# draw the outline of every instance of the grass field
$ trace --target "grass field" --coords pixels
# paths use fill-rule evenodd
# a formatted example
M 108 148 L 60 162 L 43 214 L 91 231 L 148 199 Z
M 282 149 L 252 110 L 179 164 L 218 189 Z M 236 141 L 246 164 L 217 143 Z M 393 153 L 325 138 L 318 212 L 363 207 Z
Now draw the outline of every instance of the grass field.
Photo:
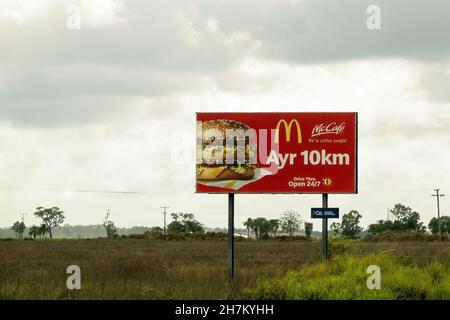
M 98 240 L 76 240 L 0 241 L 0 299 L 227 299 L 252 298 L 251 290 L 267 279 L 283 279 L 288 271 L 299 270 L 310 270 L 313 266 L 320 265 L 319 243 L 306 241 L 244 241 L 236 243 L 236 280 L 232 285 L 227 279 L 227 248 L 226 241 L 205 240 L 165 241 L 132 239 L 118 240 L 96 239 Z M 389 255 L 401 256 L 402 261 L 420 266 L 426 266 L 431 262 L 438 262 L 448 270 L 450 263 L 450 243 L 407 242 L 389 243 L 379 242 L 375 243 L 355 241 L 331 241 L 330 248 L 333 259 L 343 256 L 363 257 L 373 253 L 389 251 Z M 81 290 L 67 290 L 66 285 L 66 268 L 70 265 L 78 265 L 81 269 Z M 314 276 L 314 272 L 309 271 L 308 277 Z

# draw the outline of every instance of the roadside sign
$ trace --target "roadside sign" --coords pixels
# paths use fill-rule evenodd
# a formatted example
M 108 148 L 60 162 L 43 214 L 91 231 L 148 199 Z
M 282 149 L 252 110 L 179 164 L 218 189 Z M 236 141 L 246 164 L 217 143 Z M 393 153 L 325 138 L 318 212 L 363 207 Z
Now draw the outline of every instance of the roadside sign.
M 339 208 L 328 208 L 328 194 L 358 194 L 358 114 L 354 112 L 332 113 L 300 113 L 280 112 L 264 113 L 196 113 L 196 145 L 195 184 L 197 193 L 221 193 L 228 194 L 228 262 L 229 278 L 234 279 L 234 198 L 235 194 L 280 194 L 322 194 L 322 208 L 312 208 L 311 217 L 315 219 L 322 218 L 322 260 L 328 260 L 328 218 L 339 218 Z
M 311 211 L 311 217 L 312 219 L 335 218 L 339 218 L 339 208 L 312 208 Z
M 278 113 L 197 113 L 197 132 L 196 193 L 322 193 L 332 194 L 343 193 L 357 193 L 357 112 L 337 113 Z

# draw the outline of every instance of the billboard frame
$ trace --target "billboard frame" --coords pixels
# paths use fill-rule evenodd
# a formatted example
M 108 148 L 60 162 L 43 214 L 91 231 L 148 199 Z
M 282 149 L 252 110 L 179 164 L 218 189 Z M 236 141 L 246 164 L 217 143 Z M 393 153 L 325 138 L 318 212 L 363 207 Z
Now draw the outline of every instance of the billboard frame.
M 195 123 L 197 123 L 198 114 L 221 114 L 225 115 L 230 113 L 237 114 L 299 114 L 297 113 L 308 114 L 330 113 L 339 114 L 354 114 L 355 118 L 355 143 L 354 150 L 355 154 L 354 177 L 354 192 L 327 192 L 327 194 L 341 194 L 354 195 L 358 194 L 359 189 L 358 174 L 358 163 L 359 159 L 358 154 L 359 150 L 359 146 L 358 142 L 359 138 L 358 125 L 359 125 L 358 112 L 352 111 L 348 111 L 330 112 L 332 111 L 314 112 L 310 111 L 306 112 L 296 112 L 292 111 L 282 112 L 284 111 L 271 112 L 267 111 L 263 112 L 204 112 L 195 112 Z M 264 194 L 281 195 L 285 194 L 289 195 L 300 194 L 323 194 L 323 192 L 231 192 L 216 192 L 212 191 L 204 192 L 199 192 L 197 189 L 198 183 L 195 177 L 195 194 L 226 194 L 230 193 L 239 194 Z M 197 126 L 196 126 L 194 139 L 195 143 L 195 163 L 197 166 L 197 140 L 196 142 L 197 134 Z M 194 176 L 196 177 L 196 166 L 194 166 Z

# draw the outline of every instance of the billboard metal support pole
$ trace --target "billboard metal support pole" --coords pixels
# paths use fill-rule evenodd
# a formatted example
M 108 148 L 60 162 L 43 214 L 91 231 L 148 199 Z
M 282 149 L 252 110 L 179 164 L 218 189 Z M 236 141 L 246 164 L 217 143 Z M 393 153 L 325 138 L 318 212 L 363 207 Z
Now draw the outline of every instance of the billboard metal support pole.
M 322 260 L 326 261 L 327 259 L 328 261 L 328 219 L 323 217 L 322 222 L 322 241 L 321 246 L 322 250 Z M 322 194 L 322 208 L 328 208 L 328 194 Z
M 229 277 L 232 281 L 234 278 L 234 193 L 229 193 L 228 196 L 228 271 Z

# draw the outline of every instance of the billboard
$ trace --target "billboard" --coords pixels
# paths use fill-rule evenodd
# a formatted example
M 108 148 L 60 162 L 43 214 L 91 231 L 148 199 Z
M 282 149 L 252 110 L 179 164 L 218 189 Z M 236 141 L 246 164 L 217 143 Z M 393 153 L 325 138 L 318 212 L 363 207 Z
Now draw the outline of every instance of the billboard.
M 345 113 L 196 113 L 196 193 L 357 193 L 357 112 Z

